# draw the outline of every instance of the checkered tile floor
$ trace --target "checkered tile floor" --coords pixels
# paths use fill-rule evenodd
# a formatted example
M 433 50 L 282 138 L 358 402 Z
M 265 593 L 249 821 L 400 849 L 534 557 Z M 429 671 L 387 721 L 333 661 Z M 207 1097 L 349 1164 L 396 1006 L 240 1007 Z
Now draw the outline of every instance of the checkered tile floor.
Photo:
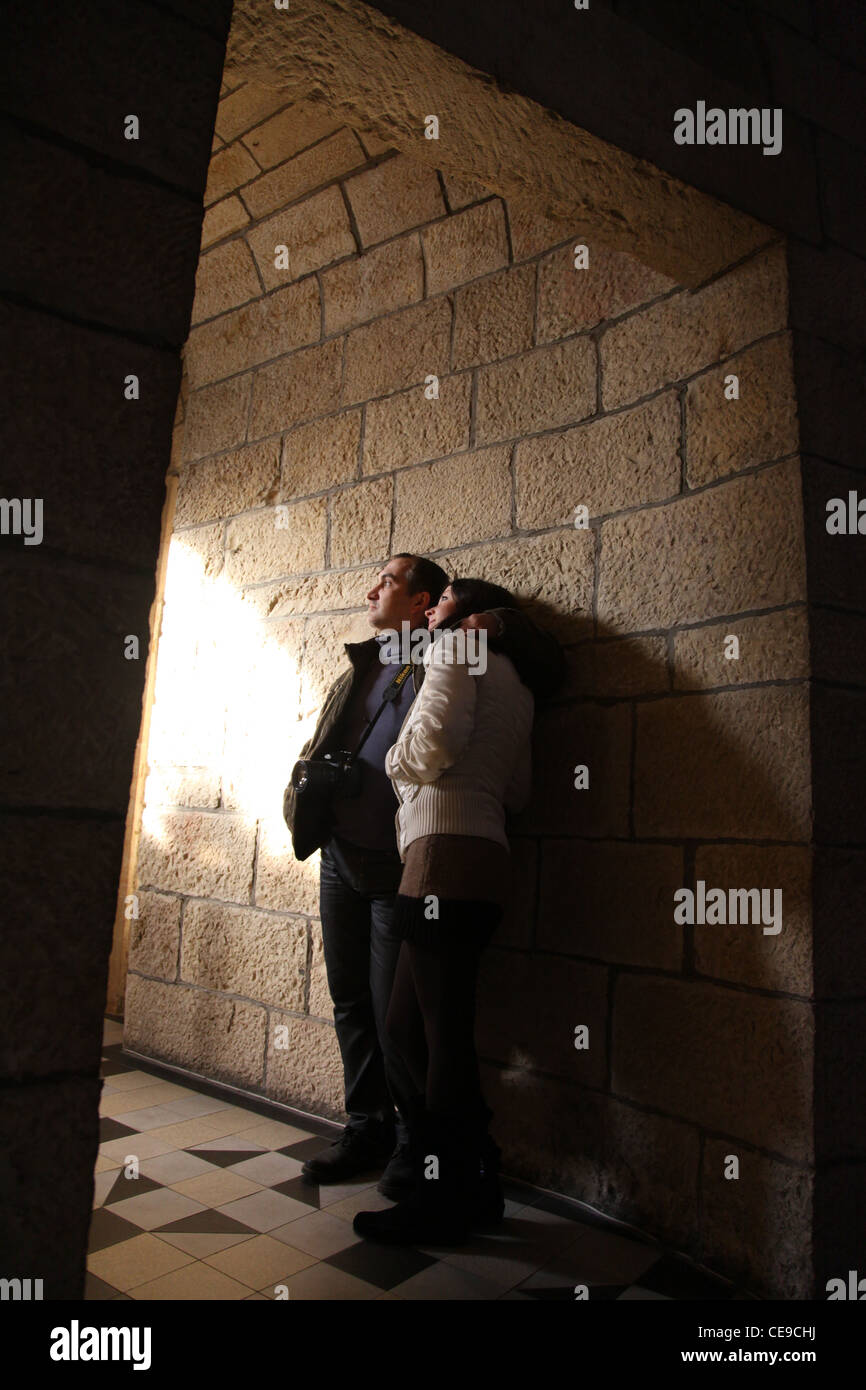
M 210 1300 L 275 1298 L 275 1285 L 286 1285 L 291 1300 L 365 1300 L 574 1299 L 574 1285 L 587 1284 L 590 1299 L 732 1299 L 748 1295 L 588 1210 L 514 1182 L 506 1185 L 506 1218 L 493 1234 L 476 1235 L 463 1247 L 428 1249 L 382 1247 L 356 1237 L 350 1224 L 356 1211 L 392 1205 L 376 1192 L 377 1173 L 343 1186 L 308 1185 L 299 1177 L 303 1160 L 330 1142 L 297 1125 L 281 1123 L 137 1069 L 121 1055 L 121 1026 L 106 1019 L 103 1051 L 100 1152 L 96 1167 L 86 1295 L 87 1299 Z M 128 1154 L 138 1155 L 140 1177 L 126 1178 L 123 1165 Z

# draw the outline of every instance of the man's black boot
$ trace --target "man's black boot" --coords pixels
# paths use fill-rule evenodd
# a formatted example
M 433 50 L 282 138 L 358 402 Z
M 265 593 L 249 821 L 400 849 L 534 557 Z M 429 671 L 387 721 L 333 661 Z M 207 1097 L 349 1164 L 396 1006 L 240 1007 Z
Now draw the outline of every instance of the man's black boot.
M 381 1131 L 371 1133 L 347 1126 L 337 1141 L 308 1160 L 302 1165 L 301 1176 L 307 1181 L 323 1184 L 340 1182 L 384 1166 L 393 1148 L 393 1130 L 382 1127 Z

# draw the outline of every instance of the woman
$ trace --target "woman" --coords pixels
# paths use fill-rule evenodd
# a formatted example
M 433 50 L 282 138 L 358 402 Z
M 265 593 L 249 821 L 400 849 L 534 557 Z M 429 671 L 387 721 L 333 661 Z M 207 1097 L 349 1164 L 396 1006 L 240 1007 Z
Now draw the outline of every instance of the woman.
M 397 840 L 404 865 L 394 918 L 403 939 L 386 1024 L 404 1057 L 417 1091 L 409 1132 L 416 1183 L 414 1194 L 388 1211 L 358 1213 L 353 1226 L 358 1234 L 393 1244 L 465 1241 L 473 1222 L 501 1217 L 504 1204 L 495 1171 L 499 1151 L 486 1134 L 491 1114 L 483 1099 L 474 1042 L 475 994 L 480 953 L 500 919 L 509 888 L 510 860 L 504 813 L 521 809 L 528 798 L 530 782 L 530 738 L 535 701 L 507 656 L 488 650 L 481 675 L 466 661 L 468 632 L 456 630 L 464 620 L 490 609 L 517 607 L 514 598 L 503 588 L 477 579 L 454 579 L 427 614 L 428 629 L 436 634 L 424 657 L 425 680 L 385 764 L 398 798 Z

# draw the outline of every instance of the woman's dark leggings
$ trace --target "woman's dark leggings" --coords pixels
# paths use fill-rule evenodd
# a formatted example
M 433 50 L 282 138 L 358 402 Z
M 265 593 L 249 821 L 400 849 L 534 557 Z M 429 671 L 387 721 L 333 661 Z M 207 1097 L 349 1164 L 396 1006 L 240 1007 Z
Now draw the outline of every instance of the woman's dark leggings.
M 475 1117 L 484 1107 L 474 1038 L 476 993 L 480 948 L 455 932 L 453 937 L 444 936 L 435 950 L 406 941 L 402 941 L 387 1017 L 387 1031 L 402 1055 L 419 1094 L 424 1096 L 428 1112 L 448 1116 Z

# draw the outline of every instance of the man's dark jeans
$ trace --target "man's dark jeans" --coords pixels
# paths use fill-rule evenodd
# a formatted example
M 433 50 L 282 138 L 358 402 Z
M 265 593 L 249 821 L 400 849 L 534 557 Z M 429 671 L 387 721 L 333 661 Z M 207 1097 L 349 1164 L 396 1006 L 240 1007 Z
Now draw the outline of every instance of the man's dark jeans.
M 397 1105 L 396 1140 L 406 1143 L 408 1104 L 416 1089 L 402 1059 L 388 1035 L 385 1023 L 401 942 L 394 932 L 393 916 L 401 869 L 400 857 L 359 850 L 332 839 L 322 848 L 320 875 L 320 910 L 327 977 L 334 1008 L 335 1026 L 344 1066 L 345 1102 L 349 1126 L 368 1133 L 377 1144 L 389 1139 Z

